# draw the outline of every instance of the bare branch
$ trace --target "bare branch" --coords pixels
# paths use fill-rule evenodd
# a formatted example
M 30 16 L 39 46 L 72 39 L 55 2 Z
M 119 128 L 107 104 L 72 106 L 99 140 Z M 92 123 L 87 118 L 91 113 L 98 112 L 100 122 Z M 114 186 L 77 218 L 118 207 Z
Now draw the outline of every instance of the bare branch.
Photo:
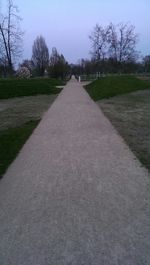
M 135 29 L 133 25 L 120 23 L 121 24 L 115 25 L 111 23 L 105 28 L 97 24 L 94 29 L 91 35 L 90 34 L 90 39 L 92 43 L 92 52 L 93 58 L 94 58 L 99 61 L 104 60 L 108 58 L 112 58 L 117 61 L 120 62 L 126 61 L 135 58 L 137 53 L 136 54 L 135 48 L 137 41 L 137 34 L 135 34 Z
M 7 16 L 2 16 L 2 19 L 0 23 L 0 32 L 1 42 L 1 46 L 3 46 L 3 51 L 4 55 L 7 59 L 7 63 L 11 72 L 12 68 L 13 68 L 13 64 L 17 56 L 20 56 L 21 52 L 21 47 L 20 43 L 22 42 L 22 37 L 23 33 L 20 29 L 19 27 L 19 23 L 21 19 L 19 15 L 18 14 L 18 9 L 16 5 L 15 6 L 13 0 L 7 0 L 8 2 Z

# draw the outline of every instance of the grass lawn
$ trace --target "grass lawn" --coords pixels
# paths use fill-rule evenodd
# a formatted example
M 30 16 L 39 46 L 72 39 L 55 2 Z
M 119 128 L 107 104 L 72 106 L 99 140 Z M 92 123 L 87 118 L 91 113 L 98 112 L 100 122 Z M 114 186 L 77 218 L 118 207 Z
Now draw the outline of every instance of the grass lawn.
M 36 121 L 31 121 L 26 123 L 20 127 L 12 128 L 2 131 L 0 131 L 0 179 L 2 176 L 11 162 L 12 162 L 17 155 L 21 148 L 24 144 L 36 126 L 38 125 L 39 121 L 40 120 Z
M 119 133 L 124 139 L 131 149 L 141 162 L 150 172 L 150 103 L 150 79 L 140 77 L 128 76 L 108 76 L 95 81 L 86 86 L 85 87 L 87 91 L 93 100 L 98 101 L 98 104 L 104 113 L 109 119 Z
M 60 86 L 65 84 L 64 83 L 58 80 L 54 79 L 44 79 L 38 78 L 40 79 L 27 79 L 29 80 L 23 79 L 22 80 L 16 79 L 0 79 L 0 99 L 5 99 L 15 97 L 30 96 L 35 95 L 46 94 L 50 95 L 51 94 L 58 94 L 61 90 L 61 88 L 56 88 L 56 86 Z
M 59 93 L 61 92 L 62 88 L 56 88 L 56 86 L 62 86 L 65 84 L 59 80 L 53 79 L 31 79 L 27 80 L 7 79 L 0 79 L 0 143 L 0 178 L 1 178 L 10 164 L 15 158 L 22 147 L 32 132 L 39 122 L 43 115 L 45 111 L 49 108 L 56 98 Z
M 96 101 L 106 98 L 109 98 L 114 96 L 128 93 L 133 92 L 138 90 L 147 89 L 149 88 L 150 90 L 150 82 L 149 82 L 142 80 L 139 79 L 133 76 L 111 76 L 107 77 L 104 77 L 89 84 L 90 85 L 85 86 L 85 88 L 93 100 Z

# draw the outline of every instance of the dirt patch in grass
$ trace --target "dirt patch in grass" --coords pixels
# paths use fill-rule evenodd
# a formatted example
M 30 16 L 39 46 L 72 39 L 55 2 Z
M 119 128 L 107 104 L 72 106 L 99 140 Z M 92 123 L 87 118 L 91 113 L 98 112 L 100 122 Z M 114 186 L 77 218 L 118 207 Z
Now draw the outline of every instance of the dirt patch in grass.
M 0 100 L 0 131 L 3 130 L 20 126 L 25 123 L 31 120 L 37 120 L 41 119 L 43 115 L 51 105 L 54 101 L 56 99 L 57 95 L 41 95 L 37 96 L 23 97 L 3 100 Z
M 10 164 L 15 158 L 22 147 L 40 121 L 43 115 L 53 103 L 57 96 L 58 95 L 41 95 L 39 96 L 34 96 L 17 98 L 2 100 L 0 100 L 0 178 L 1 178 Z
M 98 101 L 98 104 L 101 108 L 104 113 L 109 119 L 116 128 L 120 134 L 125 140 L 135 154 L 144 165 L 150 170 L 150 90 L 144 90 L 120 96 L 114 97 L 110 99 L 106 99 L 104 100 Z
M 139 76 L 136 77 L 142 80 L 150 82 L 150 76 L 148 75 L 143 76 L 145 75 L 141 76 L 143 75 Z

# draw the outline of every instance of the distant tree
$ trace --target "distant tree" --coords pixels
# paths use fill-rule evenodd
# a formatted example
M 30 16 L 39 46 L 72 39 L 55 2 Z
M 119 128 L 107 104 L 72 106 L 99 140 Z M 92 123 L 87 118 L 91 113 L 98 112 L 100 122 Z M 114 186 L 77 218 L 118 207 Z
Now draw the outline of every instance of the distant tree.
M 48 71 L 50 76 L 54 78 L 58 78 L 63 79 L 67 76 L 69 70 L 69 66 L 63 55 L 58 53 L 57 49 L 55 48 L 53 48 L 52 51 L 50 58 L 49 71 Z
M 6 77 L 10 69 L 9 69 L 6 57 L 1 57 L 0 60 L 0 75 L 4 77 Z
M 130 66 L 136 63 L 136 61 L 138 57 L 138 54 L 136 50 L 137 37 L 134 26 L 133 26 L 129 24 L 125 24 L 121 23 L 117 25 L 111 23 L 106 27 L 102 27 L 97 24 L 94 29 L 90 36 L 90 39 L 92 43 L 92 58 L 95 62 L 96 70 L 102 72 L 109 71 L 109 70 L 114 72 L 123 71 L 127 71 L 128 65 L 130 69 L 130 71 L 134 68 Z M 125 65 L 125 70 L 124 68 Z
M 49 51 L 44 38 L 42 36 L 38 36 L 35 40 L 32 49 L 32 60 L 38 76 L 43 76 L 45 71 L 47 68 L 49 64 Z
M 133 25 L 125 24 L 121 23 L 115 26 L 112 22 L 111 24 L 104 28 L 104 27 L 100 26 L 97 24 L 94 29 L 90 36 L 90 39 L 92 43 L 92 54 L 94 59 L 100 61 L 100 60 L 104 60 L 108 58 L 114 58 L 116 61 L 121 62 L 126 61 L 133 60 L 137 54 L 135 48 L 137 41 L 137 34 L 135 34 L 135 29 Z
M 92 49 L 91 53 L 94 60 L 98 61 L 103 60 L 108 57 L 108 36 L 109 32 L 107 27 L 105 28 L 97 24 L 96 25 L 93 30 L 90 36 L 89 37 L 92 43 Z
M 86 75 L 95 74 L 96 70 L 96 64 L 94 60 L 83 59 L 83 58 L 77 61 L 79 62 L 76 64 L 71 65 L 71 70 L 72 74 L 76 75 L 77 76 L 82 75 Z
M 7 0 L 8 5 L 7 14 L 5 15 L 1 14 L 0 23 L 0 46 L 1 60 L 3 63 L 5 68 L 7 68 L 11 73 L 13 70 L 13 62 L 14 64 L 16 58 L 20 56 L 22 51 L 21 47 L 22 39 L 23 32 L 20 30 L 19 23 L 21 19 L 18 15 L 18 9 L 16 5 L 14 4 L 13 0 Z
M 22 67 L 27 67 L 31 72 L 34 66 L 33 61 L 31 60 L 26 59 L 24 60 L 23 60 L 22 64 L 21 62 L 19 66 Z
M 115 59 L 116 61 L 121 62 L 132 62 L 136 60 L 137 59 L 137 55 L 136 46 L 138 38 L 136 33 L 135 32 L 135 28 L 134 26 L 129 24 L 125 24 L 121 23 L 115 26 L 115 25 L 111 23 L 108 27 L 109 37 L 108 35 L 109 51 L 109 56 Z
M 60 60 L 60 56 L 56 48 L 54 46 L 52 49 L 52 52 L 50 56 L 50 65 L 52 66 L 56 65 L 59 61 Z
M 144 57 L 143 60 L 144 71 L 146 72 L 150 72 L 150 55 L 148 55 Z

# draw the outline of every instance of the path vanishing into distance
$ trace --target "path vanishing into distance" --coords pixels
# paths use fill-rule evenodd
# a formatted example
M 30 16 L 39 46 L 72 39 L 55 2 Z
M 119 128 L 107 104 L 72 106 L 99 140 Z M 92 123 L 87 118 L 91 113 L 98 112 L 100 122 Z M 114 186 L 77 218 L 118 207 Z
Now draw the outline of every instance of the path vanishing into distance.
M 0 265 L 150 265 L 150 175 L 135 157 L 110 123 L 80 84 L 75 80 L 70 80 L 57 98 L 25 145 L 16 159 L 9 168 L 4 177 L 0 182 Z

